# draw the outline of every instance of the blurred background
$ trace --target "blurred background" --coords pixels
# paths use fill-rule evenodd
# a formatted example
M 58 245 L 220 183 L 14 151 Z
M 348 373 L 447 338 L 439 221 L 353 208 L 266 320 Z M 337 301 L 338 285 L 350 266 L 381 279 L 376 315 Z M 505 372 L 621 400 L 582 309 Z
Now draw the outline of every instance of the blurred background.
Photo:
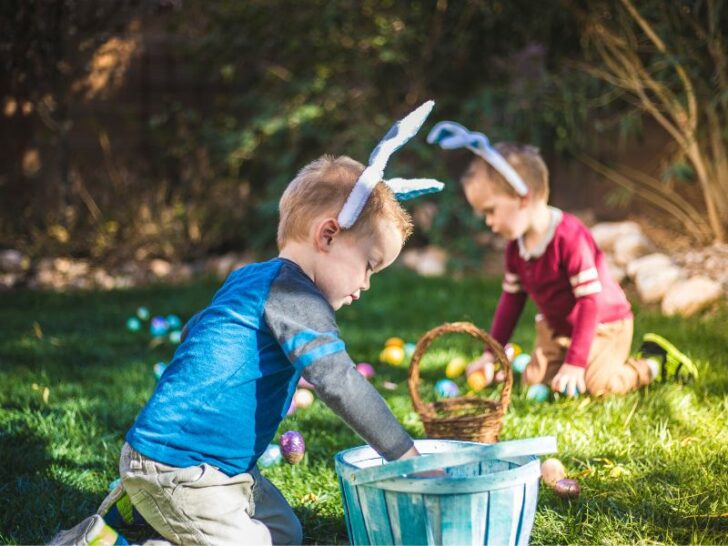
M 420 136 L 392 159 L 389 176 L 435 175 L 448 183 L 445 193 L 410 205 L 418 227 L 410 248 L 431 247 L 445 250 L 450 271 L 482 269 L 484 256 L 501 257 L 496 245 L 464 201 L 457 180 L 468 159 L 467 153 L 445 152 L 426 144 L 424 136 L 435 121 L 450 118 L 489 135 L 493 141 L 515 140 L 539 146 L 551 170 L 552 204 L 579 214 L 587 222 L 635 218 L 657 244 L 680 249 L 724 242 L 728 225 L 728 7 L 724 1 L 637 0 L 589 1 L 565 0 L 417 0 L 413 1 L 233 0 L 7 0 L 0 5 L 0 249 L 13 249 L 16 267 L 6 267 L 5 285 L 37 283 L 43 267 L 102 271 L 88 282 L 101 286 L 127 285 L 151 270 L 154 275 L 191 274 L 213 256 L 227 256 L 223 269 L 232 263 L 274 255 L 278 197 L 299 168 L 324 153 L 346 154 L 362 161 L 393 121 L 430 97 L 438 103 Z

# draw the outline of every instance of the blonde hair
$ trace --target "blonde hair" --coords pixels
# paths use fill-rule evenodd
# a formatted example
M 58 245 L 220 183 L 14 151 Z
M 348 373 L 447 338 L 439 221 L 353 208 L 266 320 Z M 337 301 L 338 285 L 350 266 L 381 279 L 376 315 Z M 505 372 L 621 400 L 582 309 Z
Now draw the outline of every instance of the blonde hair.
M 301 169 L 283 193 L 279 203 L 280 218 L 277 235 L 277 243 L 280 250 L 290 240 L 303 240 L 307 235 L 315 219 L 325 214 L 337 217 L 354 185 L 364 169 L 363 165 L 349 157 L 324 155 Z M 376 224 L 384 220 L 390 220 L 401 233 L 404 242 L 413 232 L 411 217 L 396 199 L 393 192 L 383 183 L 376 185 L 356 222 L 347 232 L 360 236 L 373 235 Z
M 549 176 L 548 169 L 537 148 L 533 146 L 507 142 L 495 144 L 496 149 L 520 176 L 529 189 L 529 193 L 536 199 L 548 200 L 549 192 Z M 499 172 L 481 157 L 475 156 L 471 163 L 471 167 L 476 165 L 485 171 L 486 178 L 498 191 L 517 198 L 518 193 Z M 464 186 L 474 182 L 473 177 L 466 177 L 461 181 Z

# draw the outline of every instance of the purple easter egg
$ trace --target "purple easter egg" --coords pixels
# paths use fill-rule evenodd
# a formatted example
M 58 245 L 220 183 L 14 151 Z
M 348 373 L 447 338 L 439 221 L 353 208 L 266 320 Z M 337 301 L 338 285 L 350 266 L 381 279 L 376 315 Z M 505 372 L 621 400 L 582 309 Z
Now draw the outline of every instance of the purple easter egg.
M 375 371 L 372 365 L 365 362 L 363 362 L 356 365 L 357 370 L 364 378 L 370 379 L 375 376 Z
M 300 378 L 297 385 L 299 387 L 306 388 L 310 390 L 314 390 L 314 386 L 304 378 L 300 376 Z
M 554 488 L 555 493 L 560 497 L 566 499 L 572 499 L 576 498 L 580 495 L 581 489 L 577 480 L 565 478 L 560 480 L 555 483 Z
M 303 437 L 298 431 L 288 431 L 280 436 L 280 446 L 283 457 L 289 464 L 297 464 L 303 459 L 305 451 L 305 445 Z

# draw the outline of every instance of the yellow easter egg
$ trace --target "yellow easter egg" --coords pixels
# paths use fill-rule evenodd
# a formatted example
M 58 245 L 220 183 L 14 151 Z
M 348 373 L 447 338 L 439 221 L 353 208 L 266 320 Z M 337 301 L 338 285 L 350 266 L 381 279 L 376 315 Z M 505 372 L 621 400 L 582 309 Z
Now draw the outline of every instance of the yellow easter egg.
M 463 374 L 468 364 L 465 358 L 458 356 L 450 360 L 450 361 L 447 365 L 445 373 L 448 378 L 453 379 Z
M 517 356 L 523 352 L 521 346 L 516 343 L 507 343 L 504 348 L 504 351 L 509 361 L 511 361 Z
M 403 348 L 405 344 L 404 340 L 402 338 L 396 337 L 389 337 L 385 342 L 385 347 L 391 347 L 391 346 Z
M 385 363 L 396 366 L 400 365 L 404 361 L 405 357 L 405 353 L 403 348 L 398 346 L 387 346 L 380 354 L 380 360 Z
M 467 383 L 470 388 L 474 391 L 479 391 L 485 388 L 488 383 L 485 375 L 483 371 L 477 370 L 469 375 L 467 378 Z
M 296 408 L 306 408 L 312 405 L 314 401 L 314 397 L 313 393 L 309 390 L 304 388 L 300 388 L 296 390 L 293 398 Z

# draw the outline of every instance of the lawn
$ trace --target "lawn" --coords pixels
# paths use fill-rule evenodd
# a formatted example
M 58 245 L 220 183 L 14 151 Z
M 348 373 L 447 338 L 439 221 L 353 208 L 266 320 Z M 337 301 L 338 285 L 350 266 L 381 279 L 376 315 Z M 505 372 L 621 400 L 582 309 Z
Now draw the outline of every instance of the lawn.
M 68 528 L 95 510 L 115 476 L 122 438 L 154 387 L 153 363 L 170 358 L 175 347 L 168 343 L 154 346 L 148 333 L 127 332 L 124 321 L 142 304 L 156 314 L 177 313 L 185 319 L 207 303 L 220 283 L 204 281 L 181 287 L 160 286 L 109 292 L 48 293 L 27 291 L 0 293 L 0 543 L 43 543 L 61 528 Z M 596 400 L 585 397 L 540 404 L 526 400 L 524 391 L 517 387 L 503 427 L 502 440 L 555 434 L 559 444 L 558 456 L 582 485 L 582 496 L 574 502 L 564 501 L 542 487 L 531 544 L 576 543 L 728 543 L 728 309 L 724 306 L 706 318 L 663 318 L 653 311 L 636 309 L 636 338 L 648 330 L 664 334 L 699 363 L 701 379 L 692 386 L 656 385 L 626 396 Z M 498 297 L 500 281 L 476 279 L 423 279 L 403 271 L 392 270 L 379 275 L 360 303 L 339 313 L 342 335 L 354 360 L 375 362 L 385 339 L 393 334 L 413 342 L 428 329 L 447 321 L 468 320 L 487 328 Z M 302 520 L 307 543 L 339 543 L 347 541 L 341 501 L 333 467 L 334 453 L 362 442 L 320 403 L 286 418 L 280 430 L 301 430 L 307 441 L 307 456 L 299 466 L 282 465 L 263 470 L 284 493 Z M 406 369 L 377 364 L 374 383 L 412 435 L 421 437 L 423 431 L 406 389 Z M 457 337 L 440 339 L 423 364 L 424 392 L 442 374 L 447 359 L 458 351 L 473 354 L 476 346 Z M 514 338 L 530 352 L 534 309 L 528 307 Z M 400 384 L 394 392 L 382 388 L 383 380 Z

